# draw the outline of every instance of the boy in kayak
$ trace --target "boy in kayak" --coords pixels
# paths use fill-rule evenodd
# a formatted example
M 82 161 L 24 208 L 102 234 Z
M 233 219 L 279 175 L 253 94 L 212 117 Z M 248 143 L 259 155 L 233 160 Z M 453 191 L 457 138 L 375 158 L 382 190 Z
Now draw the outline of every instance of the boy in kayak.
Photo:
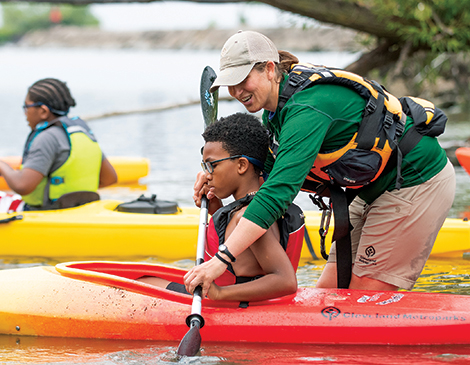
M 117 176 L 114 169 L 102 152 L 93 134 L 84 121 L 78 118 L 71 118 L 67 116 L 70 108 L 75 106 L 75 102 L 66 84 L 58 79 L 49 78 L 36 81 L 28 90 L 23 107 L 31 132 L 27 139 L 23 153 L 21 170 L 14 170 L 7 163 L 0 161 L 0 176 L 3 176 L 11 189 L 22 196 L 23 200 L 26 204 L 24 210 L 65 208 L 69 203 L 73 206 L 90 201 L 90 197 L 97 199 L 96 193 L 98 188 L 110 185 L 117 181 Z M 69 198 L 68 203 L 60 197 L 67 194 Z
M 303 214 L 299 207 L 292 205 L 283 217 L 251 246 L 234 260 L 228 250 L 223 244 L 235 228 L 249 203 L 260 187 L 262 172 L 268 151 L 269 138 L 265 129 L 257 118 L 248 114 L 236 113 L 220 120 L 209 126 L 202 135 L 205 141 L 202 166 L 208 181 L 205 187 L 205 193 L 209 200 L 209 212 L 212 216 L 208 229 L 205 256 L 206 261 L 214 256 L 228 267 L 225 273 L 212 283 L 208 293 L 209 299 L 217 300 L 257 301 L 295 293 L 297 289 L 296 271 L 303 242 L 304 222 Z M 152 277 L 144 277 L 138 280 L 189 294 L 182 284 L 169 282 L 160 278 Z M 236 200 L 226 206 L 222 206 L 222 200 L 232 196 Z

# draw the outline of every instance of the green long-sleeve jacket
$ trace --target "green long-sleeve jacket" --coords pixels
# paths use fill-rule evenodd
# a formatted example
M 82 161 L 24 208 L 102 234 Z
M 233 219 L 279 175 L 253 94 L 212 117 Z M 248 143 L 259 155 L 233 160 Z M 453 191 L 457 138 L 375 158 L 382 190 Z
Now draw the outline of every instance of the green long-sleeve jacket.
M 294 94 L 281 110 L 277 109 L 275 114 L 264 111 L 263 122 L 272 133 L 280 145 L 275 161 L 271 156 L 266 163 L 265 168 L 269 175 L 243 216 L 266 230 L 281 216 L 297 195 L 319 152 L 331 151 L 346 145 L 358 129 L 366 103 L 360 95 L 347 87 L 335 85 L 320 84 Z M 404 156 L 402 166 L 403 188 L 419 185 L 436 175 L 445 167 L 447 160 L 445 152 L 440 146 L 436 138 L 425 136 L 410 153 Z M 395 189 L 396 168 L 361 190 L 359 196 L 370 204 L 383 192 Z M 405 131 L 412 127 L 413 121 L 409 116 L 406 123 Z M 281 91 L 288 76 L 280 84 Z

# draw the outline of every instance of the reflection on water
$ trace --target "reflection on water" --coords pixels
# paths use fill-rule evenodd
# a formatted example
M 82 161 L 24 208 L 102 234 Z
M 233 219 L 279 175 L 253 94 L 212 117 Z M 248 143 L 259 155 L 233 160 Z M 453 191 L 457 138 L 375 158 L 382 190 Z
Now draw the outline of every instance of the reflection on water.
M 469 295 L 470 293 L 470 261 L 461 258 L 457 259 L 429 259 L 414 289 L 417 291 L 428 291 Z
M 158 343 L 145 341 L 118 341 L 96 340 L 61 338 L 26 337 L 10 336 L 0 336 L 0 362 L 11 362 L 45 363 L 58 362 L 70 363 L 74 362 L 79 363 L 103 361 L 110 363 L 129 363 L 135 358 L 145 359 L 146 353 L 153 358 L 156 358 L 159 353 L 167 354 L 173 347 L 171 343 L 163 343 L 160 347 Z M 138 355 L 132 356 L 137 351 Z
M 439 292 L 466 295 L 470 295 L 470 260 L 466 260 L 462 258 L 454 258 L 450 259 L 432 258 L 427 261 L 426 265 L 413 290 L 413 291 L 430 292 Z M 302 266 L 300 266 L 297 272 L 298 282 L 300 286 L 309 287 L 314 287 L 316 282 L 320 276 L 325 264 L 325 260 L 316 260 L 314 261 L 304 261 Z
M 97 340 L 0 336 L 0 362 L 5 363 L 33 363 L 37 364 L 52 363 L 70 364 L 75 363 L 85 363 L 97 365 L 130 364 L 232 364 L 320 364 L 350 365 L 355 364 L 392 364 L 401 365 L 406 363 L 434 365 L 446 363 L 453 364 L 464 364 L 470 362 L 470 346 L 358 346 L 306 345 L 238 344 L 234 343 L 222 344 L 202 343 L 201 354 L 195 357 L 181 358 L 176 354 L 177 343 L 111 340 L 103 341 Z

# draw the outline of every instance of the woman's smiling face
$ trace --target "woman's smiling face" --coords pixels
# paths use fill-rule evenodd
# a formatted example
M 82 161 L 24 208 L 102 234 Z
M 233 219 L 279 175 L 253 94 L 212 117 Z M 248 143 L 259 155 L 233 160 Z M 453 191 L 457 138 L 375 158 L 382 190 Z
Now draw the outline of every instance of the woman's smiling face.
M 275 79 L 275 66 L 273 62 L 268 62 L 263 70 L 258 70 L 255 66 L 244 80 L 240 84 L 232 86 L 228 86 L 228 90 L 231 96 L 235 98 L 244 105 L 247 110 L 251 113 L 255 113 L 262 109 L 266 109 L 271 111 L 275 111 L 277 107 L 278 89 L 278 84 Z

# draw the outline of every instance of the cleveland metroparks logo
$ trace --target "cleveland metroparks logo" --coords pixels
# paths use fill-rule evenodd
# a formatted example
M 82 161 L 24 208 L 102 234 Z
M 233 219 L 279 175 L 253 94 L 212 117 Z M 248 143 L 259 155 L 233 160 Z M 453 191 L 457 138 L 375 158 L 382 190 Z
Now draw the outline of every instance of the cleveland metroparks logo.
M 321 314 L 325 317 L 329 319 L 331 321 L 332 319 L 337 317 L 341 312 L 338 308 L 330 306 L 331 307 L 326 307 L 321 310 Z

